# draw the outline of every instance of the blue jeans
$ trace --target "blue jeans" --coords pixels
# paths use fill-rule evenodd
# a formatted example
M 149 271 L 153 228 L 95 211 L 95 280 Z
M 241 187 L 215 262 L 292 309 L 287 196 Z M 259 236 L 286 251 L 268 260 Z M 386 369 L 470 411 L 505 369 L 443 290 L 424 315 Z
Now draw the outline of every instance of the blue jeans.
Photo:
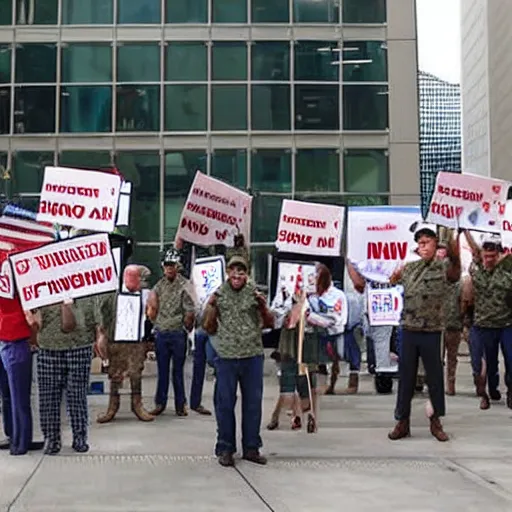
M 190 406 L 192 410 L 196 409 L 201 405 L 203 388 L 206 366 L 206 347 L 209 340 L 208 334 L 203 330 L 197 330 L 195 336 L 195 344 L 193 368 L 193 375 L 190 396 Z
M 224 359 L 219 357 L 215 358 L 216 379 L 215 390 L 215 409 L 217 425 L 217 441 L 214 452 L 217 456 L 224 452 L 236 453 L 236 429 L 235 408 L 238 384 L 240 383 L 242 404 L 242 443 L 243 453 L 252 450 L 258 450 L 262 445 L 260 433 L 262 414 L 263 382 L 263 374 L 264 356 L 258 356 L 240 359 Z
M 158 331 L 155 342 L 158 373 L 157 386 L 155 401 L 156 406 L 167 406 L 169 388 L 170 370 L 170 366 L 171 358 L 173 363 L 172 374 L 175 408 L 177 411 L 183 409 L 186 403 L 184 384 L 184 365 L 186 357 L 187 341 L 187 337 L 185 331 Z
M 10 392 L 7 373 L 4 367 L 1 357 L 0 358 L 0 391 L 2 403 L 2 415 L 3 427 L 4 433 L 7 438 L 11 438 L 13 425 L 12 410 Z
M 361 366 L 361 351 L 354 334 L 354 329 L 346 331 L 344 335 L 344 360 L 349 362 L 350 368 L 350 372 L 356 373 L 360 372 Z

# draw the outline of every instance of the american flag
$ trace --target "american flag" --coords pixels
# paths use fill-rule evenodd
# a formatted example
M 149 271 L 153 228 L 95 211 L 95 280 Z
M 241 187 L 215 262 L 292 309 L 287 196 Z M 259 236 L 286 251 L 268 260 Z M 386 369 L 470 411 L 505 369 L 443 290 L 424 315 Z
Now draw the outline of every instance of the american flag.
M 0 251 L 15 252 L 26 250 L 38 247 L 54 241 L 55 239 L 55 232 L 53 227 L 50 223 L 45 223 L 2 215 L 0 218 Z

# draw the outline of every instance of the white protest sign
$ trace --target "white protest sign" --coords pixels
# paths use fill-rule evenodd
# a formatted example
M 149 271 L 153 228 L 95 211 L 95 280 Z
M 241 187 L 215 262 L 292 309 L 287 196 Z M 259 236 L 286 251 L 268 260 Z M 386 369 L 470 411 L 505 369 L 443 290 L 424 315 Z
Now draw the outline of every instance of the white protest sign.
M 110 232 L 114 230 L 121 186 L 121 179 L 118 175 L 89 170 L 82 170 L 59 167 L 46 167 L 37 218 L 38 221 L 46 221 L 76 228 L 101 232 Z
M 371 326 L 399 326 L 403 307 L 402 287 L 395 287 L 384 289 L 376 289 L 368 287 L 368 310 L 369 322 Z
M 216 179 L 207 176 L 197 171 L 181 216 L 180 222 L 176 236 L 176 240 L 180 239 L 202 246 L 218 245 L 233 246 L 234 242 L 234 236 L 240 232 L 248 243 L 250 239 L 252 197 L 245 193 Z
M 501 239 L 503 248 L 506 254 L 510 254 L 512 251 L 512 201 L 508 199 L 506 206 L 505 214 L 504 218 L 502 222 Z
M 3 298 L 10 299 L 14 298 L 14 284 L 11 265 L 7 259 L 2 262 L 0 269 L 0 297 Z
M 331 256 L 339 256 L 340 252 L 345 208 L 337 206 L 288 200 L 283 200 L 277 235 L 276 246 L 279 251 L 312 255 Z
M 137 294 L 122 293 L 117 295 L 116 306 L 116 319 L 114 341 L 127 342 L 137 342 L 141 339 L 142 312 L 143 314 L 141 295 Z
M 60 242 L 48 244 L 39 248 L 15 254 L 9 256 L 16 284 L 22 305 L 26 311 L 48 305 L 59 303 L 68 298 L 77 298 L 114 291 L 118 288 L 118 279 L 107 233 L 84 236 L 68 239 Z
M 349 261 L 354 265 L 361 275 L 370 280 L 380 282 L 386 282 L 397 267 L 404 263 L 418 259 L 414 251 L 416 244 L 414 240 L 414 233 L 411 227 L 415 222 L 422 222 L 420 207 L 406 206 L 375 206 L 371 207 L 349 207 L 348 218 L 347 251 Z
M 199 258 L 194 262 L 192 270 L 192 279 L 197 299 L 201 308 L 208 299 L 225 281 L 225 261 L 223 256 L 217 256 L 219 257 Z
M 428 222 L 455 229 L 460 228 L 497 233 L 501 232 L 501 221 L 504 217 L 509 185 L 506 181 L 465 174 L 441 172 L 437 174 L 436 183 L 427 218 Z
M 316 287 L 316 269 L 314 264 L 308 264 L 297 262 L 287 262 L 282 261 L 278 262 L 277 277 L 276 294 L 286 292 L 287 297 L 299 292 L 304 288 L 307 293 L 315 293 Z

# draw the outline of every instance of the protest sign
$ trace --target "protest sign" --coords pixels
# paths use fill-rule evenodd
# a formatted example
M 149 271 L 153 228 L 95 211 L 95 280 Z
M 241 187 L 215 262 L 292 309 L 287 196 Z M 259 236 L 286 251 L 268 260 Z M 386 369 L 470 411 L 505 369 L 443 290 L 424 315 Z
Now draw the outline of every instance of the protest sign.
M 277 279 L 276 294 L 285 292 L 286 296 L 291 296 L 295 293 L 299 293 L 304 287 L 307 293 L 315 293 L 316 287 L 316 272 L 315 265 L 311 263 L 291 262 L 286 262 L 282 261 L 278 263 L 277 274 Z
M 369 322 L 371 326 L 395 326 L 399 325 L 403 307 L 402 287 L 395 287 L 384 289 L 380 289 L 368 287 L 368 310 Z
M 0 269 L 0 298 L 12 299 L 14 296 L 14 285 L 12 272 L 11 265 L 7 259 L 2 262 Z
M 252 197 L 245 193 L 231 186 L 197 171 L 182 213 L 175 240 L 181 239 L 200 246 L 221 245 L 231 247 L 234 243 L 234 236 L 239 233 L 243 235 L 248 243 L 250 239 Z
M 108 234 L 96 234 L 73 238 L 50 244 L 31 250 L 15 254 L 9 256 L 15 281 L 23 308 L 29 310 L 52 304 L 59 303 L 68 298 L 78 298 L 113 291 L 118 288 L 118 280 L 109 241 Z
M 342 237 L 345 207 L 288 200 L 283 200 L 278 229 L 276 244 L 278 251 L 311 255 L 332 256 L 339 256 Z
M 414 240 L 414 230 L 410 229 L 414 223 L 422 221 L 420 207 L 402 206 L 373 206 L 371 207 L 350 207 L 348 214 L 348 228 L 347 249 L 348 259 L 365 278 L 379 282 L 387 282 L 394 271 L 400 265 L 418 258 L 414 251 L 416 244 Z
M 117 212 L 121 182 L 121 177 L 117 175 L 95 171 L 58 167 L 46 167 L 37 218 L 38 221 L 46 221 L 76 228 L 101 232 L 110 232 L 114 230 Z
M 116 342 L 139 342 L 141 338 L 141 327 L 143 324 L 142 317 L 145 317 L 142 305 L 142 298 L 141 294 L 121 293 L 117 295 L 116 306 L 116 318 L 114 340 Z
M 223 256 L 216 256 L 218 257 L 200 258 L 196 260 L 192 269 L 192 280 L 197 299 L 201 308 L 209 298 L 225 281 L 225 262 Z
M 509 186 L 505 181 L 466 174 L 442 172 L 437 174 L 436 183 L 427 218 L 428 222 L 455 229 L 460 227 L 473 230 L 498 233 L 501 231 L 501 221 L 504 217 Z

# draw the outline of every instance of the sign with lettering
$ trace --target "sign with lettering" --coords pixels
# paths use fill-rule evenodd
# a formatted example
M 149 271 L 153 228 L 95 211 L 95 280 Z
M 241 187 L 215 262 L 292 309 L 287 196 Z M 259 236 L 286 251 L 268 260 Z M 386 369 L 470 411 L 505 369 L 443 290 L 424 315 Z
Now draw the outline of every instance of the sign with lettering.
M 209 298 L 225 281 L 225 261 L 223 256 L 216 256 L 218 257 L 199 258 L 195 261 L 192 270 L 192 281 L 194 285 L 195 293 L 201 309 Z
M 368 310 L 369 322 L 371 326 L 398 326 L 400 322 L 403 306 L 402 287 L 396 287 L 381 289 L 368 287 Z
M 0 297 L 3 298 L 10 299 L 14 298 L 14 284 L 11 266 L 7 258 L 0 264 Z
M 327 256 L 340 256 L 345 211 L 344 207 L 289 200 L 284 199 L 279 222 L 276 246 L 279 251 L 293 253 Z
M 111 232 L 115 228 L 121 183 L 121 176 L 97 171 L 57 167 L 46 167 L 41 195 L 37 220 L 50 222 L 64 226 L 71 226 L 75 228 L 101 232 Z
M 418 258 L 414 251 L 415 247 L 413 224 L 422 221 L 420 208 L 409 206 L 374 206 L 370 207 L 350 207 L 348 214 L 348 232 L 347 247 L 348 259 L 365 278 L 379 282 L 387 282 L 394 271 L 399 265 Z
M 505 181 L 472 175 L 446 172 L 441 172 L 437 174 L 436 183 L 427 218 L 428 222 L 455 229 L 460 227 L 473 230 L 497 233 L 501 232 L 501 222 L 504 217 L 509 186 Z
M 239 233 L 244 235 L 246 242 L 249 243 L 250 239 L 252 197 L 245 193 L 231 186 L 197 171 L 181 216 L 180 222 L 176 236 L 176 240 L 181 239 L 200 246 L 221 245 L 232 247 L 234 243 L 234 236 Z
M 39 248 L 15 254 L 9 256 L 15 281 L 23 308 L 29 310 L 52 304 L 59 303 L 68 298 L 73 299 L 113 291 L 118 288 L 118 279 L 110 246 L 108 234 L 95 234 L 86 236 L 73 238 L 58 242 L 48 244 Z

